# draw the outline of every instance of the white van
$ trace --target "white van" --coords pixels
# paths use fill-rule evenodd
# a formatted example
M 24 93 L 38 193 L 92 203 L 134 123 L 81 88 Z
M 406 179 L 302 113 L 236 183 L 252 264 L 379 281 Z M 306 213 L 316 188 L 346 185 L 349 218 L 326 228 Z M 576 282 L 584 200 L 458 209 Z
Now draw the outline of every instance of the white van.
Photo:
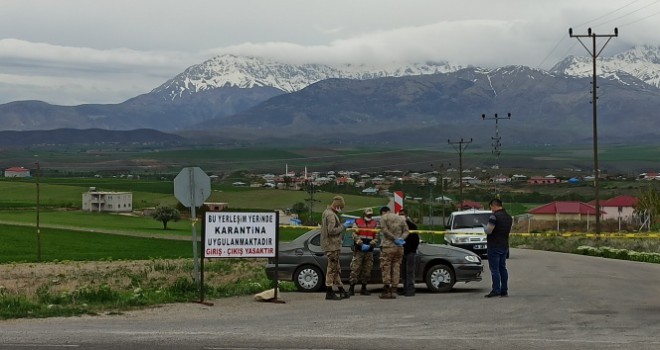
M 455 246 L 472 251 L 479 255 L 487 255 L 487 240 L 483 225 L 488 225 L 488 220 L 492 213 L 490 210 L 483 210 L 470 209 L 466 210 L 451 212 L 444 236 L 445 242 L 449 245 Z

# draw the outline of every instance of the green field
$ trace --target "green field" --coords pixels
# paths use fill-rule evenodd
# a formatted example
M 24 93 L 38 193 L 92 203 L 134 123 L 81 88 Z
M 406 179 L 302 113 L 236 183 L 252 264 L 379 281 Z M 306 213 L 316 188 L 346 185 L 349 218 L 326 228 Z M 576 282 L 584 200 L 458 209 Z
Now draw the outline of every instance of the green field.
M 40 213 L 40 226 L 44 227 L 65 228 L 69 228 L 81 231 L 87 231 L 91 232 L 96 231 L 113 233 L 142 234 L 151 236 L 164 235 L 190 235 L 192 231 L 190 220 L 181 220 L 177 222 L 169 221 L 167 230 L 163 230 L 163 226 L 161 222 L 157 221 L 150 217 L 118 215 L 118 214 L 75 211 L 70 211 L 42 210 Z M 21 224 L 33 226 L 36 226 L 36 211 L 32 210 L 12 210 L 8 211 L 0 211 L 0 222 Z
M 188 241 L 171 240 L 135 237 L 57 229 L 43 228 L 41 232 L 41 261 L 61 261 L 65 260 L 80 261 L 113 260 L 142 260 L 156 258 L 172 259 L 186 257 L 192 258 L 192 243 Z M 19 262 L 37 262 L 37 237 L 35 229 L 31 227 L 0 225 L 0 263 Z
M 174 196 L 173 181 L 152 181 L 128 179 L 55 178 L 45 179 L 41 178 L 40 183 L 40 205 L 44 207 L 71 208 L 80 208 L 82 204 L 82 194 L 92 186 L 101 191 L 129 191 L 133 193 L 133 206 L 136 210 L 159 205 L 168 205 L 175 206 L 178 202 Z M 212 192 L 207 201 L 229 203 L 230 208 L 274 210 L 289 208 L 298 202 L 306 202 L 309 198 L 309 194 L 304 191 L 297 191 L 232 187 L 226 184 L 214 183 L 212 187 Z M 0 197 L 0 210 L 6 209 L 27 208 L 36 207 L 36 186 L 35 179 L 20 180 L 16 179 L 1 179 L 0 184 L 0 193 L 6 194 Z M 369 206 L 374 207 L 387 204 L 387 200 L 379 197 L 367 196 L 345 195 L 348 212 Z M 314 209 L 320 213 L 336 194 L 320 192 L 315 195 Z
M 40 232 L 41 248 L 41 262 L 70 260 L 75 261 L 134 260 L 192 258 L 192 239 L 174 240 L 89 232 L 64 229 L 42 228 Z M 0 264 L 14 262 L 37 262 L 37 234 L 34 227 L 21 226 L 0 224 Z M 280 241 L 289 241 L 307 231 L 306 229 L 280 228 Z M 187 232 L 187 237 L 191 237 L 191 232 Z M 201 242 L 199 246 L 201 257 Z M 198 232 L 200 238 L 202 232 Z
M 68 178 L 40 178 L 39 188 L 40 205 L 44 207 L 71 208 L 80 208 L 82 204 L 82 194 L 91 187 L 95 187 L 101 191 L 133 191 L 133 205 L 135 209 L 139 209 L 156 206 L 160 204 L 167 205 L 176 205 L 177 202 L 173 195 L 173 182 L 146 181 L 126 179 L 110 179 Z M 36 187 L 36 179 L 13 179 L 1 178 L 0 183 L 0 191 L 3 195 L 0 199 L 0 210 L 30 207 L 36 207 L 37 192 Z

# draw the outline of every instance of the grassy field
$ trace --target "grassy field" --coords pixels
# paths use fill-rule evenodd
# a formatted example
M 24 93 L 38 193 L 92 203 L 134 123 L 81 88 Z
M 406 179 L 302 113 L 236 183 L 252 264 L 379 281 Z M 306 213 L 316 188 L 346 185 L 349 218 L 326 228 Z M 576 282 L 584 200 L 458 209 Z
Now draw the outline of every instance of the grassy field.
M 131 191 L 133 195 L 133 205 L 135 210 L 160 205 L 168 205 L 175 206 L 178 202 L 174 195 L 173 181 L 152 181 L 129 179 L 54 178 L 40 180 L 40 204 L 45 207 L 81 208 L 82 204 L 82 194 L 92 187 L 102 191 Z M 275 210 L 289 208 L 298 202 L 307 202 L 309 194 L 304 191 L 296 191 L 231 187 L 224 184 L 212 184 L 212 192 L 208 202 L 228 202 L 231 208 Z M 34 179 L 23 180 L 9 179 L 1 179 L 0 184 L 0 193 L 10 194 L 0 198 L 0 210 L 32 207 L 36 207 L 36 184 Z M 381 197 L 346 195 L 347 210 L 351 211 L 366 207 L 373 207 L 385 205 L 388 201 Z M 320 192 L 315 195 L 314 209 L 319 212 L 323 210 L 335 194 Z
M 40 213 L 40 226 L 46 227 L 74 228 L 77 230 L 93 232 L 93 231 L 125 233 L 134 233 L 152 236 L 163 235 L 190 235 L 192 231 L 190 220 L 181 220 L 177 222 L 172 221 L 168 222 L 168 229 L 164 231 L 162 223 L 150 217 L 118 215 L 117 214 L 75 211 L 43 210 Z M 33 210 L 14 210 L 10 211 L 0 211 L 0 222 L 25 224 L 27 225 L 36 226 L 36 212 Z
M 67 260 L 78 261 L 115 260 L 141 260 L 157 258 L 172 259 L 186 257 L 192 257 L 192 243 L 188 241 L 171 240 L 135 237 L 58 229 L 42 228 L 41 233 L 41 255 L 42 261 L 60 261 Z M 35 262 L 37 247 L 35 229 L 31 227 L 0 225 L 0 263 L 21 262 Z
M 71 208 L 80 208 L 82 204 L 82 194 L 91 187 L 95 187 L 101 191 L 133 191 L 133 205 L 135 209 L 139 209 L 156 206 L 160 204 L 167 205 L 176 205 L 177 202 L 173 194 L 173 183 L 169 181 L 146 181 L 126 179 L 100 179 L 78 178 L 42 178 L 39 185 L 40 199 L 40 205 L 46 207 Z M 0 210 L 32 207 L 36 207 L 36 183 L 34 178 L 28 179 L 13 179 L 1 178 L 0 183 L 0 193 L 6 194 L 0 197 Z

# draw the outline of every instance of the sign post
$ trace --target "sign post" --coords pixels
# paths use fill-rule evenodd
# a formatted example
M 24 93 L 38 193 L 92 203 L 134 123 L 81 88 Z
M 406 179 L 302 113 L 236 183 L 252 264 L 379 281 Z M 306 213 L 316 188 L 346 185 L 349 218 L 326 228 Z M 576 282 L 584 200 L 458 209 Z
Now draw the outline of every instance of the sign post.
M 194 275 L 195 281 L 198 285 L 200 284 L 198 251 L 197 244 L 196 217 L 196 207 L 200 207 L 210 195 L 211 191 L 210 178 L 200 167 L 186 167 L 181 170 L 174 180 L 174 193 L 176 198 L 186 207 L 191 208 L 192 235 L 194 267 Z
M 276 258 L 274 297 L 273 302 L 278 302 L 278 283 L 277 279 L 278 269 L 279 217 L 277 212 L 206 212 L 203 258 Z

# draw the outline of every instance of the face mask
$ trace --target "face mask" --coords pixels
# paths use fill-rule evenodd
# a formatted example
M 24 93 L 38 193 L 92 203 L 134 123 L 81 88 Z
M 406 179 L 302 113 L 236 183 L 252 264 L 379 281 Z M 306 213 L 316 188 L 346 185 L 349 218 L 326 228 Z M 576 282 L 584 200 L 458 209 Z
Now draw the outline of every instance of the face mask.
M 372 220 L 372 216 L 370 215 L 366 216 L 365 217 L 366 222 L 367 221 L 371 221 Z
M 336 210 L 335 211 L 339 213 L 342 211 L 342 208 L 338 207 L 334 209 Z

